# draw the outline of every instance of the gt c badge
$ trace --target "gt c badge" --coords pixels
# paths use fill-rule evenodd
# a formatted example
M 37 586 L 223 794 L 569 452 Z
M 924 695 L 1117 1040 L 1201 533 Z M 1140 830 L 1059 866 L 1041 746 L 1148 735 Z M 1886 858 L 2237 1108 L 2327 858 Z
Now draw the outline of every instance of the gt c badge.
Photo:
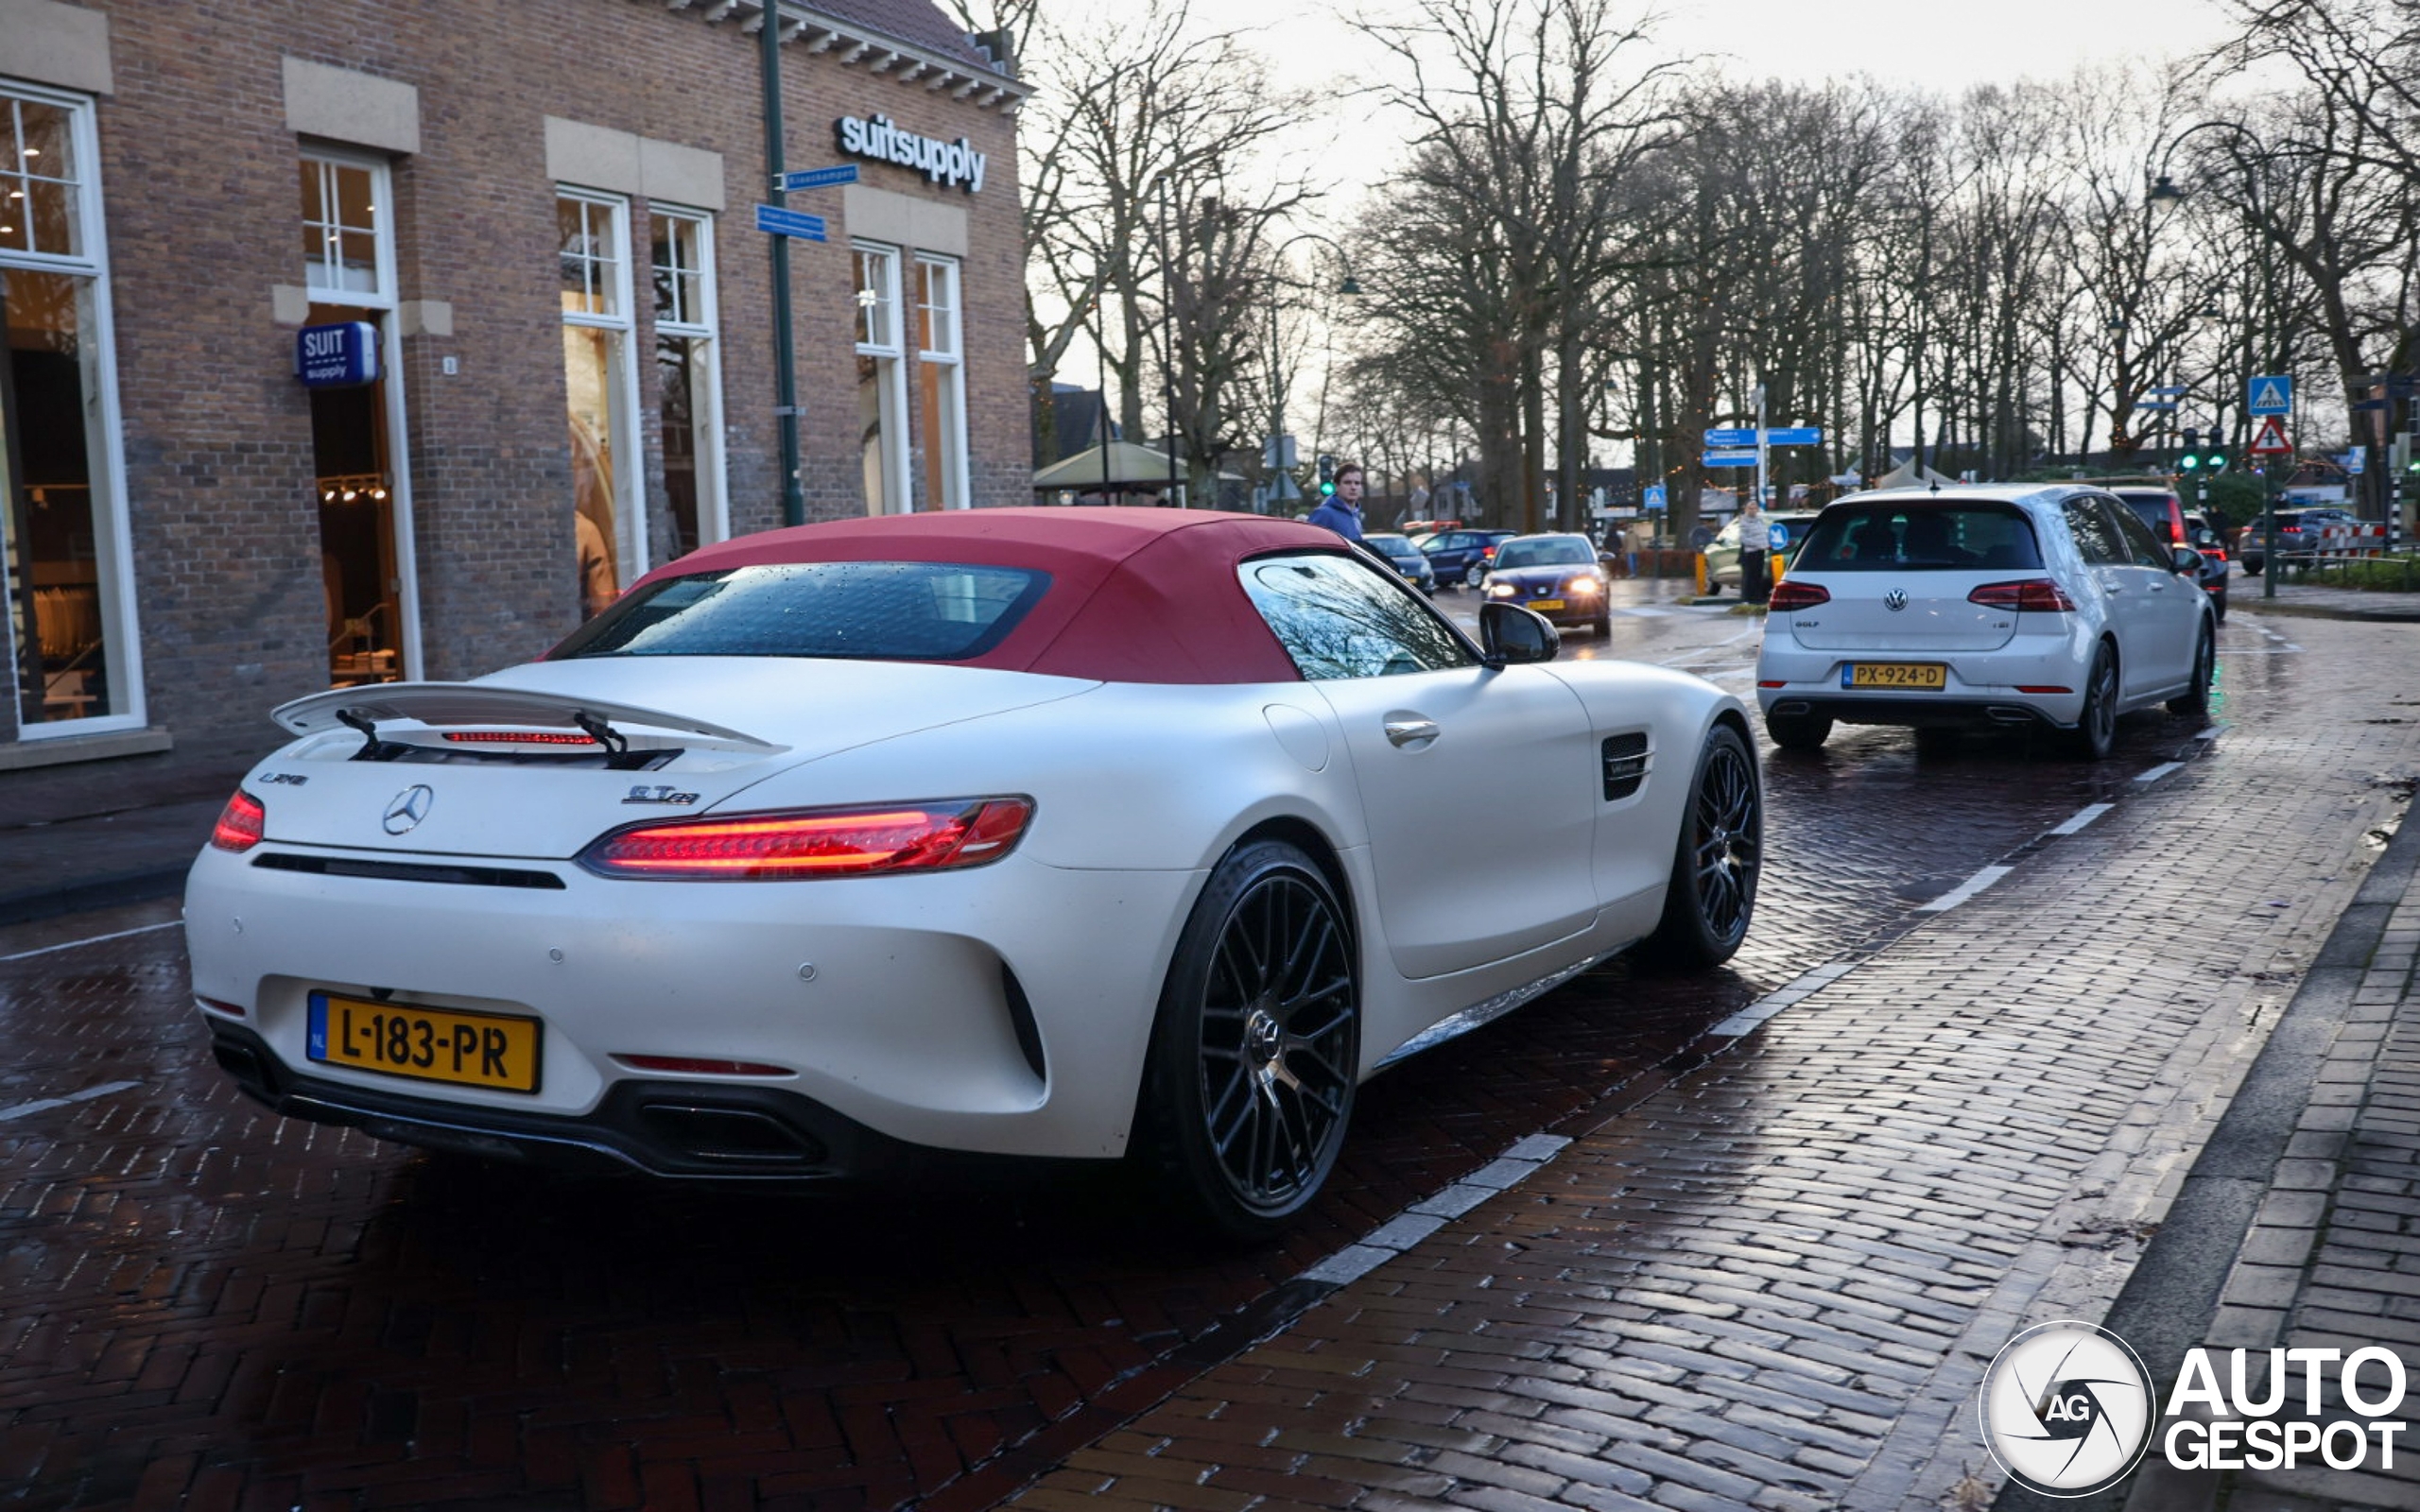
M 695 792 L 681 791 L 669 786 L 636 785 L 629 788 L 628 795 L 621 801 L 625 804 L 644 804 L 658 803 L 677 805 L 694 804 L 701 795 Z
M 434 796 L 432 789 L 423 783 L 406 789 L 400 793 L 387 805 L 382 817 L 383 827 L 388 833 L 397 835 L 409 832 L 425 818 L 433 805 Z
M 1886 609 L 1893 612 L 1904 610 L 1909 601 L 1908 596 L 1904 590 L 1895 588 L 1887 592 L 1883 597 L 1883 603 Z

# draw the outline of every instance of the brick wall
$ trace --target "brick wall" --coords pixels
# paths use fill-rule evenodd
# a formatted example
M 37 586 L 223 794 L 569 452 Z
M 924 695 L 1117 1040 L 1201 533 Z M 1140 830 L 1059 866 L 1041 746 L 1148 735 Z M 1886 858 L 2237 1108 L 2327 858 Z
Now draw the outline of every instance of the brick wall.
M 715 234 L 730 525 L 738 534 L 780 524 L 768 240 L 750 222 L 766 180 L 756 36 L 655 0 L 83 0 L 109 16 L 116 89 L 97 108 L 148 720 L 173 733 L 173 753 L 111 762 L 130 796 L 251 759 L 276 742 L 266 710 L 327 683 L 310 401 L 291 374 L 292 328 L 272 318 L 271 287 L 302 284 L 296 135 L 286 127 L 282 59 L 292 57 L 399 80 L 419 89 L 421 150 L 392 159 L 400 298 L 450 304 L 454 334 L 406 335 L 402 363 L 425 675 L 465 678 L 531 656 L 573 627 L 579 616 L 556 260 L 557 233 L 543 121 L 548 114 L 721 154 L 726 205 Z M 971 141 L 991 159 L 980 195 L 933 186 L 912 169 L 861 163 L 868 185 L 964 208 L 971 219 L 962 284 L 969 450 L 977 505 L 1029 503 L 1022 319 L 1023 269 L 1012 119 L 973 103 L 795 43 L 783 50 L 789 167 L 832 162 L 831 121 L 879 112 L 912 132 Z M 852 334 L 854 272 L 838 190 L 791 197 L 832 221 L 833 242 L 791 247 L 804 484 L 810 520 L 863 513 Z M 646 259 L 648 201 L 631 207 L 641 421 L 651 518 L 664 507 Z M 0 774 L 24 813 L 98 787 L 90 771 L 46 768 Z

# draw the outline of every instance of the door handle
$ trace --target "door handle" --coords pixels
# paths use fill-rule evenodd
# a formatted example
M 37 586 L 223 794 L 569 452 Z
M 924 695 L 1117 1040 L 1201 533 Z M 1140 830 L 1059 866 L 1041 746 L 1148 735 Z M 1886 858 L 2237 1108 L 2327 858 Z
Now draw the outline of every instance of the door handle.
M 1436 739 L 1440 732 L 1438 725 L 1432 720 L 1422 718 L 1399 718 L 1387 719 L 1383 728 L 1387 738 L 1398 747 L 1424 745 Z

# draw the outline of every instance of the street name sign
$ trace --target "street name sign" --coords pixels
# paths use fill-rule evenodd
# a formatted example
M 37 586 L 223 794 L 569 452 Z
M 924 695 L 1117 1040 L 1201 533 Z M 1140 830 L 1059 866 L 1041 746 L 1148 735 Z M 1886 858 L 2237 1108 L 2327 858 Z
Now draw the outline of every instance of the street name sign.
M 1708 450 L 1703 455 L 1703 465 L 1709 468 L 1735 467 L 1753 467 L 1757 464 L 1758 455 L 1756 451 L 1751 450 Z
M 779 177 L 777 187 L 786 193 L 858 182 L 860 170 L 854 163 L 786 172 Z
M 2248 447 L 2251 453 L 2265 455 L 2289 453 L 2294 450 L 2286 434 L 2282 416 L 2273 414 L 2264 416 Z
M 1754 447 L 1759 444 L 1759 432 L 1753 427 L 1709 428 L 1704 434 L 1704 443 L 1710 448 Z M 1823 435 L 1821 427 L 1789 427 L 1785 428 L 1769 428 L 1763 432 L 1765 445 L 1821 445 Z
M 827 241 L 826 222 L 821 216 L 760 203 L 754 206 L 754 227 L 760 232 L 819 242 Z
M 2285 415 L 2291 412 L 2293 379 L 2289 375 L 2264 375 L 2251 378 L 2247 384 L 2247 410 L 2250 415 L 2257 417 Z

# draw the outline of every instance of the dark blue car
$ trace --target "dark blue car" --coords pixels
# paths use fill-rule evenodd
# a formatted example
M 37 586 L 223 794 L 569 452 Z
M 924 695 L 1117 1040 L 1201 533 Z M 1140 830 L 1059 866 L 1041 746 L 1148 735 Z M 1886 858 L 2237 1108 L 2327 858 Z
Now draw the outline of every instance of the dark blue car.
M 1364 535 L 1362 543 L 1425 593 L 1434 594 L 1437 579 L 1427 558 L 1405 535 L 1391 533 Z
M 1417 539 L 1414 542 L 1428 558 L 1438 583 L 1477 588 L 1487 570 L 1497 543 L 1518 534 L 1510 530 L 1456 528 Z
M 1513 537 L 1499 542 L 1483 589 L 1488 600 L 1507 602 L 1537 611 L 1558 625 L 1586 626 L 1600 637 L 1610 634 L 1609 579 L 1595 545 L 1582 536 L 1572 534 L 1544 534 Z

